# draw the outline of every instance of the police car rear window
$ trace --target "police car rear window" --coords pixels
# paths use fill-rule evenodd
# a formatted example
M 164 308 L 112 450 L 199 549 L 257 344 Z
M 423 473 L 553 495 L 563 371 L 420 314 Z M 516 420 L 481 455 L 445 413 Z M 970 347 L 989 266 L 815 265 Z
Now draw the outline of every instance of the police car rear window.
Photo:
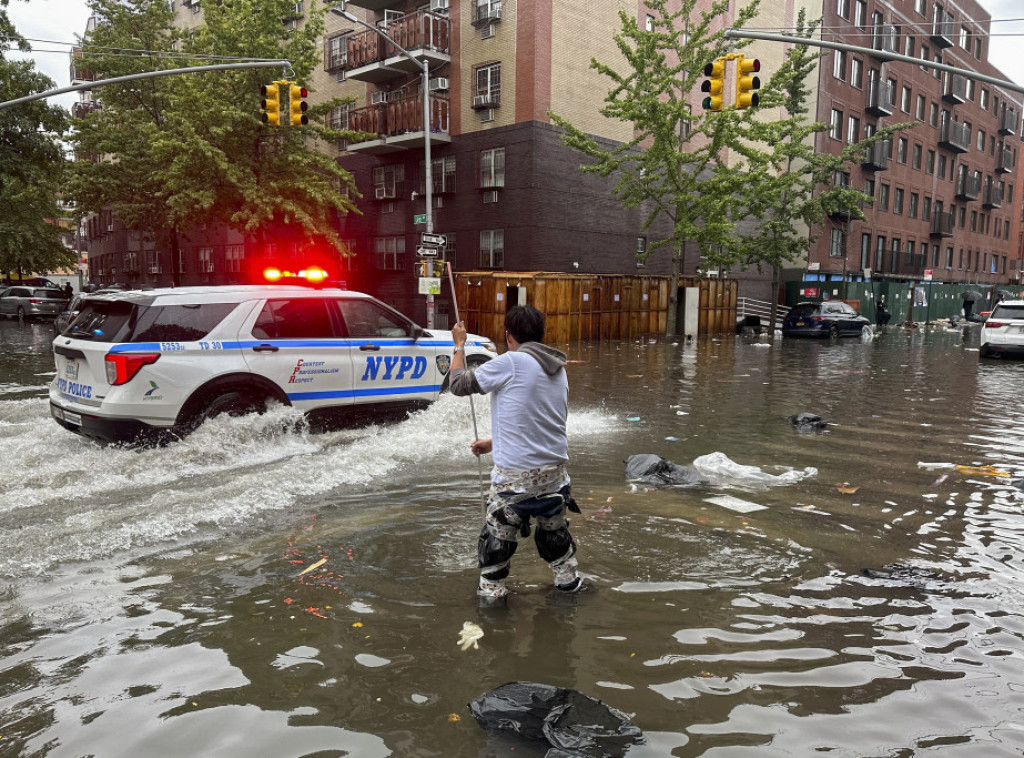
M 238 306 L 233 303 L 210 303 L 183 305 L 151 306 L 128 302 L 86 301 L 79 315 L 65 332 L 65 335 L 100 342 L 132 343 L 153 342 L 187 342 L 201 340 Z

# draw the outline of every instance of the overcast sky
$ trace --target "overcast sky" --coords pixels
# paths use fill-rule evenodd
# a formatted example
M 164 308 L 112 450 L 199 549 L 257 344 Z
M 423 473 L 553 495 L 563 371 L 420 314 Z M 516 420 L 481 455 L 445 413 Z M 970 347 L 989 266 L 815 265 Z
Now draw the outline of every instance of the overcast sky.
M 37 61 L 37 68 L 54 80 L 58 88 L 70 85 L 68 46 L 75 40 L 75 35 L 83 33 L 89 13 L 85 0 L 12 0 L 8 8 L 10 17 L 18 30 L 23 36 L 32 40 L 33 47 L 38 51 L 31 56 Z M 993 20 L 991 31 L 990 61 L 1010 80 L 1024 85 L 1024 56 L 1019 51 L 1024 42 L 1024 2 L 1020 0 L 980 0 L 980 4 L 989 11 Z M 68 107 L 78 99 L 77 93 L 69 93 L 52 100 Z

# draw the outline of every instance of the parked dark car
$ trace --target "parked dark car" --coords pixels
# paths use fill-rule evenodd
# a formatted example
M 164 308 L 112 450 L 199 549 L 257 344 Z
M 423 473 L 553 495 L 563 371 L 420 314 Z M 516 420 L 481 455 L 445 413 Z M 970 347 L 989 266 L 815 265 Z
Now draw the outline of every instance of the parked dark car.
M 63 309 L 66 301 L 61 289 L 45 287 L 35 288 L 20 286 L 11 286 L 0 291 L 0 317 L 11 318 L 16 318 L 20 320 L 45 317 L 53 318 Z
M 861 315 L 850 305 L 842 301 L 831 300 L 820 302 L 803 302 L 796 305 L 789 311 L 783 320 L 782 333 L 784 337 L 820 337 L 837 338 L 843 336 L 857 336 L 873 334 L 871 323 L 867 317 Z

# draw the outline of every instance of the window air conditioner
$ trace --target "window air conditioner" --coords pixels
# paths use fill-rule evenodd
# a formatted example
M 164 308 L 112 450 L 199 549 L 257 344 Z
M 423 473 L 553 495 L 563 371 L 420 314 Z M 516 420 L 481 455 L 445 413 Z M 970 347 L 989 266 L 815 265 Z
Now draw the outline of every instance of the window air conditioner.
M 389 199 L 394 197 L 394 192 L 383 186 L 379 186 L 375 188 L 375 198 L 379 200 Z
M 492 108 L 499 104 L 499 96 L 492 94 L 484 94 L 480 95 L 474 95 L 472 107 L 476 109 Z
M 449 0 L 430 0 L 430 11 L 435 12 L 447 12 L 449 8 Z
M 371 94 L 371 104 L 382 104 L 387 102 L 389 93 L 386 91 L 379 91 Z
M 449 81 L 447 77 L 437 77 L 429 80 L 429 91 L 445 91 L 449 90 Z

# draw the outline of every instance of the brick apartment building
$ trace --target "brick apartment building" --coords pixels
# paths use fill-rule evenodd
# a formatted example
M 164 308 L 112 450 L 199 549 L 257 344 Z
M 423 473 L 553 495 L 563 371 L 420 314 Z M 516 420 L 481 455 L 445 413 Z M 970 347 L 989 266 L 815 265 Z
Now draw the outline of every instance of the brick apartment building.
M 992 285 L 1020 283 L 1022 193 L 1016 178 L 1020 175 L 1022 94 L 957 74 L 865 54 L 830 51 L 819 65 L 817 119 L 831 127 L 817 136 L 816 150 L 837 153 L 843 143 L 867 136 L 885 124 L 915 122 L 919 125 L 876 147 L 858 168 L 835 181 L 847 182 L 875 198 L 863 222 L 834 217 L 809 252 L 804 280 L 812 282 L 863 281 L 866 275 L 874 280 L 958 282 Z M 826 0 L 823 10 L 824 37 L 875 50 L 941 63 L 1002 80 L 1006 77 L 988 63 L 990 16 L 972 0 Z
M 351 0 L 347 11 L 384 31 L 418 61 L 427 62 L 434 232 L 448 240 L 443 255 L 457 271 L 491 270 L 618 274 L 638 274 L 636 252 L 648 243 L 641 226 L 648 209 L 626 210 L 611 192 L 612 182 L 578 171 L 582 156 L 564 147 L 547 113 L 555 112 L 609 144 L 631 139 L 628 125 L 608 121 L 598 114 L 609 81 L 590 69 L 590 60 L 618 61 L 613 35 L 619 28 L 619 10 L 644 20 L 648 10 L 636 0 Z M 816 114 L 832 130 L 817 136 L 817 150 L 828 151 L 887 122 L 922 120 L 847 176 L 835 178 L 869 190 L 876 200 L 865 222 L 832 219 L 808 250 L 808 257 L 784 271 L 784 279 L 813 282 L 873 276 L 973 281 L 1015 281 L 1020 268 L 1020 195 L 1011 181 L 1019 156 L 1021 97 L 1001 88 L 867 55 L 830 53 L 819 64 Z M 361 142 L 327 146 L 356 178 L 361 214 L 342 218 L 340 232 L 354 255 L 339 263 L 339 276 L 353 289 L 370 292 L 424 323 L 426 307 L 413 273 L 426 215 L 422 68 L 365 26 L 329 12 L 323 44 L 323 64 L 310 82 L 314 100 L 350 95 L 355 104 L 330 113 L 330 124 L 377 135 Z M 953 6 L 928 0 L 824 0 L 807 6 L 810 18 L 822 14 L 825 35 L 865 47 L 905 52 L 1000 77 L 986 61 L 989 16 L 972 0 Z M 115 218 L 96 218 L 87 226 L 93 272 L 133 272 L 132 284 L 168 284 L 171 265 L 142 236 L 121 230 Z M 185 247 L 180 279 L 183 284 L 237 281 L 252 244 L 231 231 L 212 232 Z M 798 8 L 786 3 L 763 2 L 757 27 L 790 28 Z M 768 274 L 736 270 L 726 274 L 739 281 L 740 295 L 769 298 Z M 751 49 L 767 72 L 778 69 L 786 46 L 759 41 Z M 175 7 L 182 26 L 202 24 L 201 0 L 185 0 Z M 651 255 L 640 274 L 668 275 L 671 264 L 667 251 Z M 445 287 L 437 300 L 437 326 L 446 324 L 453 310 Z M 687 246 L 683 274 L 695 275 L 701 262 L 696 247 Z M 699 109 L 699 92 L 692 93 L 692 106 Z

